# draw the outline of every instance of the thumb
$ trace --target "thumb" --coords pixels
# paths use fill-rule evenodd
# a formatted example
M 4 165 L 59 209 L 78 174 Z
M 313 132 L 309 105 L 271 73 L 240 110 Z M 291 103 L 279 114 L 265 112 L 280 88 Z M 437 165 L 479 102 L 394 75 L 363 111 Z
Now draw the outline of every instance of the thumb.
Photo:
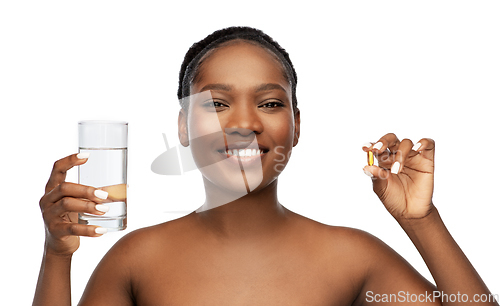
M 392 175 L 390 171 L 385 169 L 383 169 L 377 166 L 373 165 L 374 166 L 365 166 L 363 169 L 365 174 L 370 177 L 372 178 L 373 188 L 374 192 L 379 196 L 383 194 L 383 193 L 386 189 L 390 179 L 392 179 Z

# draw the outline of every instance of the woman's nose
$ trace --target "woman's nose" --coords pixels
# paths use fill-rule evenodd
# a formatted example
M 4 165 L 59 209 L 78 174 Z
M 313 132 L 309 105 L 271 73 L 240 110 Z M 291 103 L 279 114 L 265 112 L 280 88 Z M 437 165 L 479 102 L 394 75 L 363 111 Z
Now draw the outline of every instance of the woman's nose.
M 224 128 L 228 134 L 231 131 L 233 131 L 243 135 L 244 136 L 249 136 L 243 134 L 250 134 L 252 133 L 259 134 L 263 132 L 263 127 L 261 119 L 257 113 L 257 108 L 253 109 L 253 107 L 234 107 L 229 115 L 227 123 Z

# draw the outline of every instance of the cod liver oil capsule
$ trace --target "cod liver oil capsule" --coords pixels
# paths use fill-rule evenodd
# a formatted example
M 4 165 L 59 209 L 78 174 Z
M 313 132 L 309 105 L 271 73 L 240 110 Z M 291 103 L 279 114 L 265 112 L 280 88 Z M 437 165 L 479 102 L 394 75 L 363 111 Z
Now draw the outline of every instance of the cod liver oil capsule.
M 368 157 L 367 155 L 368 161 L 368 165 L 371 166 L 374 164 L 374 159 L 373 152 L 371 151 L 366 152 L 368 153 Z

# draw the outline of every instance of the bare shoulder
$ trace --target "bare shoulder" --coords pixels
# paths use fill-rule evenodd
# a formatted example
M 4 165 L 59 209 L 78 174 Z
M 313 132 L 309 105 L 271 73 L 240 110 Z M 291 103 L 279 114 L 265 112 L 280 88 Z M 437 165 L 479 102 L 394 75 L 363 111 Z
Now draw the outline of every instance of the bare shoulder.
M 331 272 L 334 278 L 340 274 L 351 280 L 359 292 L 365 292 L 374 288 L 383 288 L 387 290 L 402 289 L 414 292 L 422 292 L 435 290 L 435 286 L 428 281 L 394 250 L 381 240 L 368 232 L 358 229 L 346 227 L 328 225 L 300 216 L 301 220 L 297 222 L 310 232 L 309 237 L 315 237 L 315 244 L 322 247 L 317 249 L 327 253 L 329 261 L 326 265 Z
M 363 286 L 370 277 L 376 267 L 381 261 L 385 264 L 392 261 L 390 257 L 397 258 L 397 254 L 379 239 L 365 231 L 359 229 L 325 224 L 300 215 L 292 215 L 290 224 L 292 228 L 291 233 L 294 238 L 293 247 L 295 254 L 299 253 L 304 262 L 309 262 L 320 268 L 316 277 L 329 285 L 330 290 L 349 297 L 353 300 L 362 292 Z M 308 266 L 309 271 L 314 269 Z M 379 261 L 382 257 L 384 260 Z
M 369 233 L 363 230 L 354 228 L 330 225 L 319 222 L 300 215 L 295 215 L 297 232 L 302 232 L 303 239 L 308 241 L 309 244 L 313 245 L 317 252 L 324 252 L 327 259 L 338 269 L 338 265 L 347 266 L 365 277 L 369 271 L 375 266 L 397 262 L 407 264 L 403 258 L 395 251 L 380 239 Z
M 334 247 L 334 249 L 346 252 L 380 251 L 381 251 L 389 247 L 379 239 L 373 235 L 363 230 L 349 227 L 337 226 L 325 224 L 297 214 L 295 217 L 297 226 L 309 233 L 309 235 L 317 237 L 316 242 L 325 245 L 325 247 Z
M 187 219 L 189 215 L 177 219 L 168 221 L 163 223 L 135 230 L 121 238 L 113 247 L 110 252 L 124 257 L 139 258 L 143 259 L 149 257 L 157 252 L 164 251 L 169 248 L 175 247 L 180 241 L 184 241 L 186 236 L 193 229 L 189 225 Z
M 165 253 L 176 254 L 174 250 L 178 247 L 178 242 L 180 234 L 185 233 L 187 227 L 182 217 L 165 223 L 136 230 L 124 236 L 108 251 L 94 271 L 88 283 L 85 291 L 80 302 L 81 305 L 132 305 L 137 292 L 136 286 L 141 277 L 145 275 L 154 275 L 158 266 L 150 263 L 166 258 Z M 101 294 L 105 290 L 107 294 Z

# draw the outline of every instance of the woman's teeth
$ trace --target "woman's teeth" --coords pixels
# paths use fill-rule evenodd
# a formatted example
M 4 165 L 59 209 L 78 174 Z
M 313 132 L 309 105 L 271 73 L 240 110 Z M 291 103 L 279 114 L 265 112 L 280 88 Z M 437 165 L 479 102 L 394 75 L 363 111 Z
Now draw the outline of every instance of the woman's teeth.
M 229 150 L 225 151 L 226 154 L 232 156 L 249 157 L 263 154 L 264 153 L 263 150 L 257 149 L 242 149 L 238 150 L 236 149 L 232 149 L 234 150 Z

